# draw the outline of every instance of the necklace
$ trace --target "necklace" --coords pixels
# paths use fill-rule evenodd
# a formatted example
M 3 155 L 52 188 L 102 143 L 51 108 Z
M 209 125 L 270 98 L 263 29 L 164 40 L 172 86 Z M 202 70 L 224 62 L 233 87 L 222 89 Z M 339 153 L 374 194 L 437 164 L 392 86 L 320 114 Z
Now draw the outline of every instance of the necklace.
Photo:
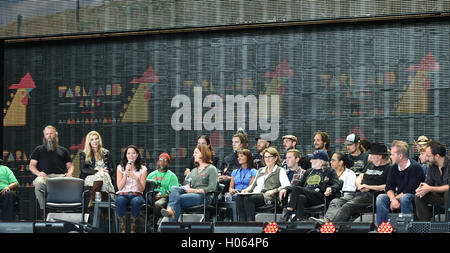
M 248 173 L 250 170 L 249 168 L 248 170 L 246 169 L 242 169 L 241 167 L 239 175 L 240 182 L 244 182 L 245 178 L 245 177 Z M 245 173 L 243 177 L 242 174 L 243 170 L 245 171 Z

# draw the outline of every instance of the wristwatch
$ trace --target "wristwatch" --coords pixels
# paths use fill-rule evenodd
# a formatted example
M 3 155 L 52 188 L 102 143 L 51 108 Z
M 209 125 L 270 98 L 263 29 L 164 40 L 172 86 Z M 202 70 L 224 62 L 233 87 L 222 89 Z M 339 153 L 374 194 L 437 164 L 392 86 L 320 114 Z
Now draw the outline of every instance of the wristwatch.
M 196 189 L 196 192 L 199 193 L 199 189 Z

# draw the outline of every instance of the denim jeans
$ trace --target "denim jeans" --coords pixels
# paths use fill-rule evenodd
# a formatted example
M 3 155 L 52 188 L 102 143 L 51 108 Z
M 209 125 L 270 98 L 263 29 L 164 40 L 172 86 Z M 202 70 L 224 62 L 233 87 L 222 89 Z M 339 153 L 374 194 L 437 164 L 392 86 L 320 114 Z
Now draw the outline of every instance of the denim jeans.
M 4 195 L 0 194 L 0 203 L 2 204 L 2 208 L 0 212 L 1 213 L 0 220 L 1 222 L 6 221 L 6 222 L 15 220 L 15 209 L 16 193 L 13 191 L 7 191 Z
M 378 226 L 383 222 L 387 222 L 388 220 L 388 214 L 390 211 L 390 200 L 387 194 L 381 194 L 377 197 L 376 202 L 376 217 L 377 217 L 376 221 L 376 225 Z M 415 195 L 410 193 L 406 193 L 399 199 L 401 213 L 413 213 L 413 206 Z
M 167 205 L 167 206 L 172 208 L 174 212 L 175 216 L 173 220 L 169 220 L 172 222 L 176 222 L 179 219 L 182 207 L 183 208 L 190 207 L 198 205 L 202 205 L 204 200 L 204 196 L 203 194 L 191 193 L 186 193 L 183 187 L 174 186 L 173 188 L 172 186 L 169 196 L 169 201 Z M 208 205 L 208 200 L 207 203 Z
M 131 213 L 134 218 L 138 217 L 140 213 L 140 209 L 142 205 L 145 201 L 143 197 L 142 196 L 132 195 L 118 195 L 116 198 L 115 203 L 117 207 L 117 213 L 119 217 L 124 217 L 126 213 L 127 209 L 127 207 L 130 203 L 131 209 Z

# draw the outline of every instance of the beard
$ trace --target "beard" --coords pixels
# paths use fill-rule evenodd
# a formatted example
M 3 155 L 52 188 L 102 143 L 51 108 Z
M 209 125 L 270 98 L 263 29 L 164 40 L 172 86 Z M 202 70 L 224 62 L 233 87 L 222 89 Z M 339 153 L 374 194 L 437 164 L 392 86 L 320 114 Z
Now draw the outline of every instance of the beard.
M 48 139 L 44 138 L 43 140 L 43 144 L 47 151 L 55 151 L 58 145 L 58 142 L 56 138 L 50 139 Z

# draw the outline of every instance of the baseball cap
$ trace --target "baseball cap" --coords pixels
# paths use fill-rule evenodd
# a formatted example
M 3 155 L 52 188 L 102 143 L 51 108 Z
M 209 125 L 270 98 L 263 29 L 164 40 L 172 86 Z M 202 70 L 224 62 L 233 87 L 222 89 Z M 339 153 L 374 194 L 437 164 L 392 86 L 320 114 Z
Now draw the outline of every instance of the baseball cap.
M 348 145 L 360 142 L 360 140 L 359 136 L 353 133 L 351 134 L 346 137 L 346 141 L 343 143 L 346 145 Z
M 307 156 L 311 159 L 320 159 L 325 161 L 329 161 L 329 157 L 327 153 L 323 150 L 317 150 L 312 154 L 311 154 Z
M 160 154 L 159 158 L 164 157 L 166 157 L 170 163 L 171 158 L 170 158 L 169 154 L 165 153 L 161 153 L 163 154 Z

